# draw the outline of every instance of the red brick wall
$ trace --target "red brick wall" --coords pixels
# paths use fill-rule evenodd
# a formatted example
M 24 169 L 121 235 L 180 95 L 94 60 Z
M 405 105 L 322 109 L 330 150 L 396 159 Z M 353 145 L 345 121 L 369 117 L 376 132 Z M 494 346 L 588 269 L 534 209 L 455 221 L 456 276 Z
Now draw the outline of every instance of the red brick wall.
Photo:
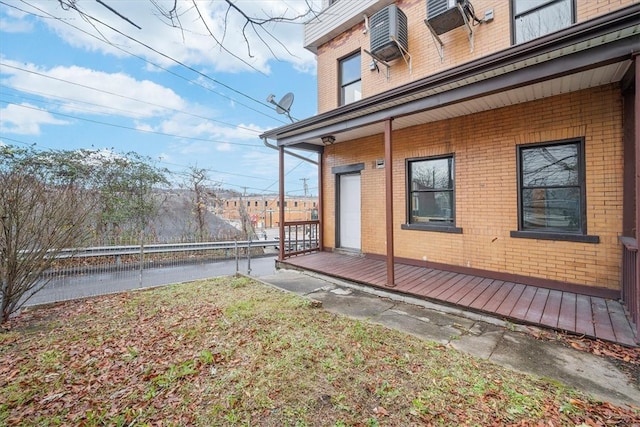
M 622 102 L 617 84 L 600 87 L 495 110 L 413 127 L 393 132 L 393 166 L 394 243 L 396 256 L 582 284 L 619 290 L 621 251 L 618 236 L 622 227 Z M 596 244 L 511 238 L 509 232 L 518 228 L 517 196 L 516 145 L 559 140 L 584 136 L 585 142 L 588 235 L 599 235 L 600 243 Z M 331 172 L 331 167 L 364 162 L 365 168 L 361 173 L 362 211 L 362 252 L 385 255 L 385 230 L 384 169 L 375 169 L 374 160 L 384 158 L 384 136 L 380 134 L 371 137 L 327 146 L 324 155 L 324 226 L 325 247 L 335 247 L 335 177 Z M 400 229 L 406 219 L 406 158 L 455 153 L 456 225 L 464 230 L 462 234 L 454 234 Z
M 386 68 L 380 64 L 380 72 L 370 70 L 371 57 L 362 51 L 361 69 L 363 97 L 367 97 L 399 86 L 507 48 L 511 46 L 511 30 L 509 0 L 472 0 L 477 17 L 482 18 L 488 9 L 493 9 L 494 21 L 474 27 L 474 47 L 471 51 L 467 30 L 462 26 L 439 36 L 444 44 L 444 54 L 442 62 L 431 34 L 424 23 L 426 16 L 426 0 L 398 0 L 396 3 L 407 16 L 409 32 L 409 52 L 412 58 L 410 74 L 408 64 L 401 58 L 393 61 L 388 80 Z M 317 57 L 318 85 L 318 111 L 321 113 L 338 107 L 339 94 L 338 89 L 338 60 L 363 48 L 370 50 L 369 34 L 364 34 L 364 19 L 361 23 L 325 44 L 319 47 Z M 639 0 L 577 0 L 577 17 L 579 22 L 607 13 L 638 1 Z

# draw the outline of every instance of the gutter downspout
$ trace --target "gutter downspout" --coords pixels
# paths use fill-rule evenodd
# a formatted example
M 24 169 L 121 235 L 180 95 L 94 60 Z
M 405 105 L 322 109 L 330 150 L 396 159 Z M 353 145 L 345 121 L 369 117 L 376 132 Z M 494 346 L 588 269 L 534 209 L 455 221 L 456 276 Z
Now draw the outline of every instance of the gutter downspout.
M 288 154 L 299 159 L 306 161 L 315 165 L 318 165 L 318 162 L 305 157 L 301 155 L 294 152 L 292 152 L 283 148 L 284 153 Z M 281 150 L 280 149 L 279 147 L 274 145 L 267 142 L 267 138 L 263 136 L 263 142 L 266 147 L 271 148 L 277 151 Z

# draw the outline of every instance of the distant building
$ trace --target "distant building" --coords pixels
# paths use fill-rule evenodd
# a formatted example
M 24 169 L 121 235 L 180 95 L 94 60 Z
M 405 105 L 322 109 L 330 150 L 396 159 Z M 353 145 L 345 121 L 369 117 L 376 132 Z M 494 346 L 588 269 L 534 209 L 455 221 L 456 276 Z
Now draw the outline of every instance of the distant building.
M 222 200 L 222 209 L 221 216 L 228 220 L 240 220 L 244 211 L 248 215 L 254 228 L 273 228 L 279 226 L 280 218 L 280 203 L 278 195 L 268 195 L 266 196 L 255 195 L 227 198 Z M 299 197 L 295 198 L 286 198 L 285 202 L 285 221 L 301 221 L 317 219 L 317 197 Z

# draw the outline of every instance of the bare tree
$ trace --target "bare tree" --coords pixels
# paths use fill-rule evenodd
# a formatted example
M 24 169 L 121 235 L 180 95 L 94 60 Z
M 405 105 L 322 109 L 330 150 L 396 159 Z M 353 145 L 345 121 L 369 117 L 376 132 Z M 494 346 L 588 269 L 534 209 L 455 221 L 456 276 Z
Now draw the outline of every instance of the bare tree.
M 84 164 L 95 172 L 87 183 L 94 189 L 99 199 L 99 205 L 96 211 L 96 234 L 102 243 L 107 243 L 117 238 L 137 238 L 138 234 L 144 232 L 151 219 L 155 217 L 159 210 L 159 193 L 152 191 L 158 187 L 168 185 L 167 169 L 155 167 L 150 159 L 132 152 L 124 154 L 106 154 L 90 150 L 80 150 L 69 154 L 78 159 L 85 159 Z
M 92 150 L 38 152 L 30 149 L 20 149 L 10 146 L 0 146 L 0 268 L 0 321 L 4 322 L 48 283 L 46 272 L 54 265 L 61 251 L 79 247 L 89 243 L 108 226 L 112 229 L 142 230 L 157 210 L 157 203 L 154 199 L 153 186 L 167 182 L 162 169 L 157 169 L 135 153 L 123 155 Z
M 216 192 L 220 185 L 216 183 L 211 183 L 208 176 L 206 169 L 200 169 L 195 166 L 189 167 L 188 176 L 193 196 L 193 210 L 196 221 L 196 238 L 200 241 L 205 241 L 210 237 L 208 228 L 207 213 L 210 207 L 214 207 L 219 202 Z
M 0 282 L 0 322 L 5 322 L 48 282 L 42 275 L 55 263 L 55 257 L 62 249 L 78 246 L 90 233 L 88 221 L 96 201 L 91 193 L 80 189 L 78 185 L 78 168 L 70 162 L 59 164 L 49 162 L 47 158 L 29 150 L 19 150 L 2 145 L 0 152 L 0 223 Z
M 244 23 L 241 28 L 241 32 L 249 58 L 253 58 L 252 49 L 250 39 L 254 38 L 264 45 L 271 53 L 274 58 L 279 59 L 272 45 L 277 44 L 288 54 L 292 55 L 285 41 L 280 40 L 273 31 L 273 23 L 288 23 L 295 24 L 312 17 L 318 18 L 320 13 L 313 8 L 310 0 L 305 0 L 305 10 L 300 13 L 287 9 L 284 13 L 270 15 L 263 11 L 263 16 L 256 16 L 249 13 L 232 0 L 215 0 L 226 4 L 225 19 L 222 34 L 216 34 L 210 29 L 209 17 L 204 14 L 197 0 L 175 0 L 162 2 L 158 0 L 148 0 L 158 13 L 157 17 L 170 26 L 185 31 L 182 16 L 188 12 L 195 11 L 196 19 L 203 27 L 207 34 L 223 51 L 242 62 L 249 67 L 255 69 L 255 67 L 238 54 L 225 46 L 225 38 L 229 29 L 227 25 L 230 14 L 238 14 Z M 88 22 L 101 34 L 97 25 L 105 26 L 125 36 L 125 34 L 87 12 L 79 0 L 57 0 L 63 10 L 75 10 L 84 20 Z M 114 1 L 108 2 L 101 0 L 95 1 L 108 10 L 119 19 L 123 20 L 139 30 L 143 30 L 134 20 L 118 10 L 118 2 Z M 193 19 L 187 19 L 193 25 Z M 233 31 L 237 31 L 234 27 Z

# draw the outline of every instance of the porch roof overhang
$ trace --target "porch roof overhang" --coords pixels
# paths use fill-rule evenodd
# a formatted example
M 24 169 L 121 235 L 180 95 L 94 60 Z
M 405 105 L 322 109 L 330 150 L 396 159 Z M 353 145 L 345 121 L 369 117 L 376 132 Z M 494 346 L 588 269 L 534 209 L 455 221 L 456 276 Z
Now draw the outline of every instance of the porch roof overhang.
M 337 143 L 384 132 L 384 121 L 393 118 L 393 126 L 396 130 L 420 124 L 466 115 L 621 81 L 632 63 L 632 58 L 640 52 L 640 4 L 635 4 L 605 15 L 589 20 L 529 42 L 515 46 L 393 89 L 303 120 L 265 132 L 259 137 L 277 141 L 278 146 L 322 152 L 324 145 L 322 136 L 333 135 Z

